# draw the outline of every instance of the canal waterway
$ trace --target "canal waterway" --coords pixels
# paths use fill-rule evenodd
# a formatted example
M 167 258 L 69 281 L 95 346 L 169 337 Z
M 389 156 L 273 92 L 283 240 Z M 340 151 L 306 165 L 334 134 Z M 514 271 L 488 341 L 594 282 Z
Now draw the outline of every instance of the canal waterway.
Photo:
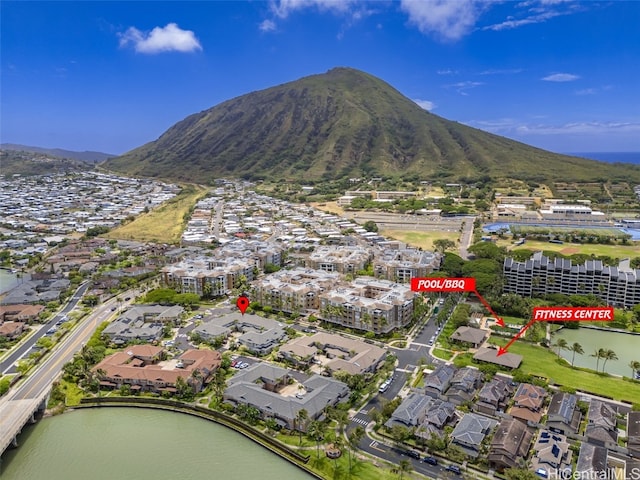
M 5 452 L 2 458 L 0 476 L 1 480 L 112 480 L 116 479 L 155 480 L 192 480 L 211 479 L 240 480 L 250 479 L 271 480 L 302 480 L 314 478 L 290 463 L 236 432 L 212 422 L 184 414 L 150 409 L 112 407 L 79 410 L 44 419 L 33 426 L 27 427 L 19 439 L 21 444 L 19 448 Z
M 575 342 L 580 343 L 584 351 L 582 355 L 575 354 L 575 365 L 596 370 L 596 358 L 591 356 L 599 348 L 614 350 L 619 360 L 607 360 L 605 371 L 612 374 L 631 376 L 631 370 L 628 365 L 633 360 L 640 361 L 640 335 L 636 335 L 585 328 L 569 329 L 564 328 L 554 335 L 552 340 L 553 344 L 560 338 L 565 339 L 570 347 Z M 573 355 L 571 351 L 564 350 L 559 353 L 570 362 Z M 599 370 L 602 370 L 603 360 L 599 360 Z

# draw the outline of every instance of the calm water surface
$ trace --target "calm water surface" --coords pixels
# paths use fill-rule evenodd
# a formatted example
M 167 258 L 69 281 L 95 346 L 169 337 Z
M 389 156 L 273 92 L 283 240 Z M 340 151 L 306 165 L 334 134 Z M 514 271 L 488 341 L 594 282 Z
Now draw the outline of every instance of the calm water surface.
M 605 370 L 609 373 L 631 377 L 631 370 L 628 365 L 633 360 L 640 361 L 640 335 L 635 335 L 582 328 L 576 330 L 565 328 L 553 336 L 553 343 L 559 338 L 564 338 L 570 346 L 575 342 L 580 343 L 585 353 L 581 355 L 575 354 L 575 365 L 596 370 L 596 358 L 591 356 L 595 351 L 601 348 L 614 350 L 619 360 L 613 360 L 607 361 Z M 559 353 L 570 362 L 573 354 L 568 349 Z M 602 371 L 603 361 L 600 360 L 598 369 Z
M 0 478 L 4 480 L 235 480 L 255 479 L 264 480 L 303 480 L 312 478 L 303 471 L 241 435 L 215 423 L 183 414 L 148 409 L 111 407 L 107 408 L 80 410 L 45 419 L 26 429 L 20 437 L 20 448 L 6 451 L 3 457 Z

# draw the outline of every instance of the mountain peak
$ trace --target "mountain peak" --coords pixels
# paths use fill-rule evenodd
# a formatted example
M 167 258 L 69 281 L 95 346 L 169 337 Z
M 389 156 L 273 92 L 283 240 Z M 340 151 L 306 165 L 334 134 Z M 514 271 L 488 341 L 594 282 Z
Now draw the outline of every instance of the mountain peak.
M 107 162 L 106 167 L 129 174 L 151 176 L 203 182 L 222 176 L 262 179 L 296 179 L 302 181 L 315 181 L 366 175 L 432 177 L 451 180 L 484 176 L 518 178 L 541 182 L 551 175 L 562 176 L 563 180 L 616 176 L 613 166 L 548 152 L 454 122 L 427 112 L 384 81 L 372 75 L 350 67 L 336 67 L 322 74 L 313 75 L 232 99 L 178 122 L 156 140 Z M 626 169 L 619 177 L 628 179 L 629 173 Z M 631 172 L 640 180 L 640 169 Z

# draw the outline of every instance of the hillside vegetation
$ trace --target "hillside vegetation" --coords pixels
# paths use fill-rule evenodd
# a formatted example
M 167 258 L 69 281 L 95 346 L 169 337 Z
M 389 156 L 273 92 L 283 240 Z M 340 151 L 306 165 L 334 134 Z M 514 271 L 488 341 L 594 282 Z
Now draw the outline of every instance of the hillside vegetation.
M 555 154 L 457 123 L 427 112 L 388 84 L 372 75 L 349 68 L 335 68 L 328 72 L 234 98 L 202 112 L 194 114 L 175 124 L 158 139 L 103 164 L 107 168 L 130 175 L 159 177 L 203 183 L 224 176 L 277 180 L 283 179 L 309 182 L 358 176 L 396 176 L 450 180 L 505 177 L 542 182 L 551 179 L 570 181 L 620 179 L 640 181 L 640 168 L 632 165 L 610 164 Z

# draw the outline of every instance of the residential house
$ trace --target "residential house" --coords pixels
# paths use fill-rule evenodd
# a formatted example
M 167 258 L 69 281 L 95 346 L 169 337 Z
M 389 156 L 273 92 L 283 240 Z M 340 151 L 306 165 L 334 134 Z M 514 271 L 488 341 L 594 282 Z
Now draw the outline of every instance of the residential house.
M 478 412 L 490 415 L 495 415 L 498 411 L 503 412 L 507 405 L 508 401 L 513 393 L 514 388 L 511 384 L 511 380 L 501 376 L 497 375 L 489 382 L 484 384 L 479 393 L 474 407 Z
M 362 341 L 333 334 L 323 333 L 317 333 L 311 336 L 299 337 L 290 341 L 279 349 L 280 357 L 294 363 L 308 362 L 317 355 L 323 355 L 329 358 L 329 362 L 323 362 L 327 371 L 332 372 L 342 371 L 351 374 L 359 374 L 374 373 L 387 357 L 387 351 L 377 346 Z
M 606 447 L 617 445 L 617 410 L 613 405 L 598 400 L 592 399 L 590 403 L 588 414 L 588 420 L 585 433 L 588 442 L 601 446 Z
M 257 408 L 262 419 L 272 418 L 281 426 L 292 430 L 297 429 L 305 431 L 310 421 L 322 418 L 326 408 L 334 406 L 347 399 L 350 392 L 349 388 L 343 383 L 331 378 L 314 375 L 301 384 L 304 394 L 288 395 L 286 387 L 290 378 L 287 370 L 264 363 L 257 363 L 229 379 L 228 386 L 223 395 L 224 401 L 234 406 L 247 405 Z M 300 424 L 297 416 L 302 409 L 306 410 L 308 419 L 304 424 Z
M 179 306 L 145 305 L 136 305 L 125 312 L 107 326 L 103 331 L 103 335 L 109 338 L 111 342 L 117 345 L 125 344 L 135 340 L 147 342 L 155 342 L 160 341 L 163 335 L 164 328 L 167 326 L 174 326 L 178 324 L 184 309 Z
M 546 425 L 551 431 L 563 434 L 576 434 L 580 425 L 581 417 L 581 413 L 577 406 L 578 399 L 576 395 L 562 392 L 557 392 L 552 397 L 547 413 L 547 420 Z
M 481 446 L 482 442 L 498 423 L 497 421 L 474 413 L 466 413 L 450 435 L 451 443 L 461 448 L 465 454 L 476 459 L 480 454 Z
M 543 414 L 543 408 L 547 393 L 545 389 L 528 383 L 521 383 L 518 387 L 514 396 L 514 405 L 509 412 L 511 416 L 525 422 L 539 423 Z
M 176 392 L 178 379 L 181 378 L 197 392 L 211 380 L 213 372 L 222 365 L 220 352 L 208 350 L 188 350 L 175 360 L 162 361 L 164 350 L 160 347 L 148 345 L 134 345 L 129 347 L 124 351 L 117 352 L 106 357 L 93 368 L 94 372 L 100 374 L 101 387 L 116 389 L 128 384 L 133 391 L 148 391 L 156 393 L 171 392 Z
M 450 338 L 451 341 L 465 345 L 473 348 L 477 348 L 482 345 L 488 336 L 489 332 L 480 329 L 467 326 L 461 326 L 454 331 Z
M 449 387 L 454 376 L 457 370 L 454 366 L 447 364 L 440 364 L 435 370 L 424 377 L 424 388 L 425 394 L 433 398 L 438 398 L 442 397 Z
M 398 424 L 409 428 L 413 427 L 417 427 L 425 420 L 427 411 L 433 401 L 430 397 L 412 391 L 394 411 L 390 418 L 384 425 L 389 429 Z
M 501 472 L 509 468 L 524 467 L 533 435 L 525 423 L 513 418 L 505 418 L 499 424 L 495 432 L 490 445 L 488 460 L 491 468 Z
M 478 389 L 482 384 L 484 375 L 478 369 L 470 367 L 465 367 L 455 372 L 455 373 L 451 380 L 450 385 L 446 392 L 446 396 L 448 401 L 456 405 L 460 405 L 466 402 L 471 402 L 475 396 Z
M 431 438 L 432 435 L 439 437 L 443 436 L 443 430 L 446 425 L 454 423 L 457 419 L 455 405 L 449 402 L 433 398 L 431 403 L 427 409 L 424 420 L 417 429 L 415 435 L 426 440 Z
M 632 411 L 628 413 L 627 422 L 627 447 L 630 453 L 636 457 L 640 457 L 640 411 Z
M 25 323 L 19 322 L 7 321 L 0 324 L 0 337 L 4 337 L 10 340 L 12 340 L 18 337 L 22 334 L 25 329 Z
M 570 478 L 572 453 L 567 438 L 563 435 L 545 430 L 541 430 L 535 443 L 533 449 L 534 453 L 531 464 L 534 471 L 543 478 L 552 478 L 552 472 L 564 472 L 569 475 L 562 478 Z
M 0 306 L 0 322 L 5 321 L 11 321 L 27 323 L 31 323 L 39 318 L 40 313 L 46 308 L 42 305 L 12 304 L 14 305 L 8 305 Z
M 618 478 L 613 476 L 613 472 L 608 468 L 608 456 L 607 449 L 603 447 L 594 445 L 586 442 L 582 442 L 580 449 L 575 471 L 572 477 L 578 480 L 603 479 L 609 479 Z
M 283 324 L 274 320 L 257 315 L 251 314 L 242 314 L 236 311 L 219 317 L 209 317 L 192 331 L 208 341 L 220 337 L 227 337 L 233 332 L 242 332 L 242 335 L 238 337 L 238 342 L 252 352 L 259 355 L 268 354 L 286 338 L 285 328 Z

